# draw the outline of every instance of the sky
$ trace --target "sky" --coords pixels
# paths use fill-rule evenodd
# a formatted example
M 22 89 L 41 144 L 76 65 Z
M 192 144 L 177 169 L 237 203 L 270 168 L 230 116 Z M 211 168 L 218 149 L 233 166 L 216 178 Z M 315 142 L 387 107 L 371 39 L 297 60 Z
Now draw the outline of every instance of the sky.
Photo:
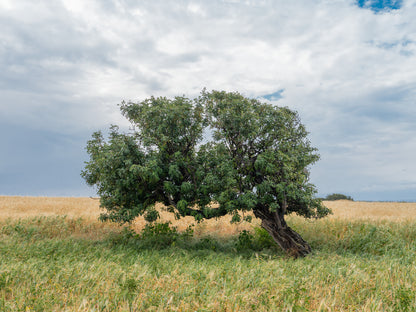
M 322 159 L 311 167 L 311 181 L 318 188 L 318 197 L 337 192 L 351 196 L 356 200 L 416 201 L 416 0 L 391 1 L 341 0 L 213 0 L 207 1 L 171 0 L 61 0 L 0 0 L 0 195 L 61 196 L 95 196 L 95 190 L 85 184 L 80 175 L 88 156 L 85 147 L 93 132 L 99 130 L 106 131 L 112 123 L 128 129 L 128 123 L 120 114 L 117 104 L 124 100 L 140 101 L 152 96 L 198 96 L 202 89 L 237 91 L 247 96 L 296 110 L 308 131 L 311 144 L 318 149 Z

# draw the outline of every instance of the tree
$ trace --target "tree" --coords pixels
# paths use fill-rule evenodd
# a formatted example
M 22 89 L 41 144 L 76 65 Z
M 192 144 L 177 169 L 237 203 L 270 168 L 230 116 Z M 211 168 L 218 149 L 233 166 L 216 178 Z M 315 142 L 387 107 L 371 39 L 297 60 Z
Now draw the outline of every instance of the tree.
M 89 185 L 95 185 L 101 198 L 101 205 L 107 212 L 101 215 L 101 219 L 119 222 L 131 222 L 136 217 L 143 214 L 148 221 L 154 221 L 158 216 L 154 206 L 159 201 L 179 218 L 185 216 L 192 216 L 200 220 L 231 214 L 233 222 L 239 222 L 244 211 L 252 211 L 280 247 L 293 257 L 304 256 L 312 250 L 307 242 L 287 225 L 283 216 L 293 212 L 308 218 L 321 218 L 330 212 L 314 195 L 316 191 L 314 186 L 310 184 L 308 167 L 319 159 L 307 138 L 307 133 L 297 114 L 286 107 L 278 107 L 247 98 L 238 93 L 232 93 L 213 91 L 209 93 L 204 90 L 199 98 L 191 100 L 184 97 L 177 97 L 172 100 L 165 98 L 152 98 L 136 103 L 130 102 L 121 104 L 121 113 L 139 130 L 131 134 L 121 134 L 116 127 L 112 127 L 108 143 L 100 132 L 96 132 L 86 146 L 90 157 L 82 174 Z M 203 135 L 212 132 L 212 138 L 202 145 Z

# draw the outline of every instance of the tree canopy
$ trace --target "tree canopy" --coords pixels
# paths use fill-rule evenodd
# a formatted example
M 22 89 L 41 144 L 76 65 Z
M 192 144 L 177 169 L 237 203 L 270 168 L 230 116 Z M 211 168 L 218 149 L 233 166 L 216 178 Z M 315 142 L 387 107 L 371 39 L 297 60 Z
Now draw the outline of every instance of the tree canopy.
M 320 199 L 315 198 L 316 188 L 309 181 L 309 167 L 319 159 L 316 149 L 312 147 L 297 113 L 285 107 L 280 107 L 248 98 L 236 92 L 214 91 L 208 93 L 204 90 L 199 97 L 192 99 L 181 97 L 170 99 L 163 97 L 152 97 L 140 102 L 121 102 L 120 110 L 136 129 L 133 133 L 121 133 L 115 125 L 111 129 L 107 140 L 100 131 L 95 133 L 87 145 L 87 151 L 90 157 L 82 174 L 88 184 L 96 187 L 101 200 L 101 206 L 107 210 L 101 215 L 101 219 L 123 223 L 133 221 L 137 216 L 144 215 L 147 221 L 156 221 L 158 214 L 154 207 L 160 201 L 177 217 L 192 216 L 200 220 L 231 214 L 235 222 L 240 221 L 245 211 L 253 211 L 254 215 L 262 220 L 262 225 L 282 248 L 294 256 L 303 256 L 310 252 L 310 246 L 285 223 L 284 215 L 292 212 L 307 218 L 319 218 L 328 214 L 329 210 L 323 206 Z

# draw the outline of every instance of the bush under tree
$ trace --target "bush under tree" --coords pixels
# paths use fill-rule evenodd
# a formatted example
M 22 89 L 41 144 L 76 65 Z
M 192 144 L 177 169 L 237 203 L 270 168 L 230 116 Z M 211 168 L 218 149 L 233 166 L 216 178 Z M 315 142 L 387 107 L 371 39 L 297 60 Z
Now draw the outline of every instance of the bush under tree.
M 86 146 L 90 158 L 81 174 L 89 185 L 96 186 L 101 205 L 106 211 L 99 218 L 122 223 L 131 222 L 142 214 L 149 223 L 159 217 L 154 205 L 159 202 L 164 204 L 169 212 L 174 213 L 176 217 L 192 216 L 197 220 L 215 218 L 230 214 L 233 222 L 240 222 L 245 211 L 252 211 L 257 218 L 261 219 L 261 225 L 281 248 L 294 257 L 307 255 L 311 250 L 310 245 L 288 226 L 284 218 L 285 214 L 294 213 L 307 218 L 321 218 L 331 211 L 323 206 L 321 200 L 315 197 L 316 189 L 309 181 L 308 167 L 320 158 L 307 138 L 307 133 L 296 112 L 284 107 L 279 107 L 247 98 L 236 92 L 213 91 L 208 93 L 204 90 L 198 98 L 177 97 L 173 99 L 152 97 L 140 102 L 123 102 L 120 106 L 122 114 L 133 124 L 136 130 L 132 133 L 121 133 L 115 125 L 111 128 L 109 138 L 105 139 L 101 132 L 96 132 Z M 203 140 L 203 135 L 211 132 L 212 138 Z

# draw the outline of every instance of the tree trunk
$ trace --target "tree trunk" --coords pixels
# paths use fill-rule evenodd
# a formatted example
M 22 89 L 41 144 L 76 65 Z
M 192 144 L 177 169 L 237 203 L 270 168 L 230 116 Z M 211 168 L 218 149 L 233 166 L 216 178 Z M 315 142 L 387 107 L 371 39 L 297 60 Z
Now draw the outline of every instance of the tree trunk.
M 276 243 L 290 256 L 296 258 L 305 256 L 311 252 L 311 248 L 309 244 L 296 232 L 287 225 L 284 219 L 284 213 L 280 211 L 278 212 L 270 212 L 267 208 L 263 207 L 263 209 L 254 209 L 253 211 L 256 217 L 260 218 L 262 220 L 261 225 L 271 236 Z

